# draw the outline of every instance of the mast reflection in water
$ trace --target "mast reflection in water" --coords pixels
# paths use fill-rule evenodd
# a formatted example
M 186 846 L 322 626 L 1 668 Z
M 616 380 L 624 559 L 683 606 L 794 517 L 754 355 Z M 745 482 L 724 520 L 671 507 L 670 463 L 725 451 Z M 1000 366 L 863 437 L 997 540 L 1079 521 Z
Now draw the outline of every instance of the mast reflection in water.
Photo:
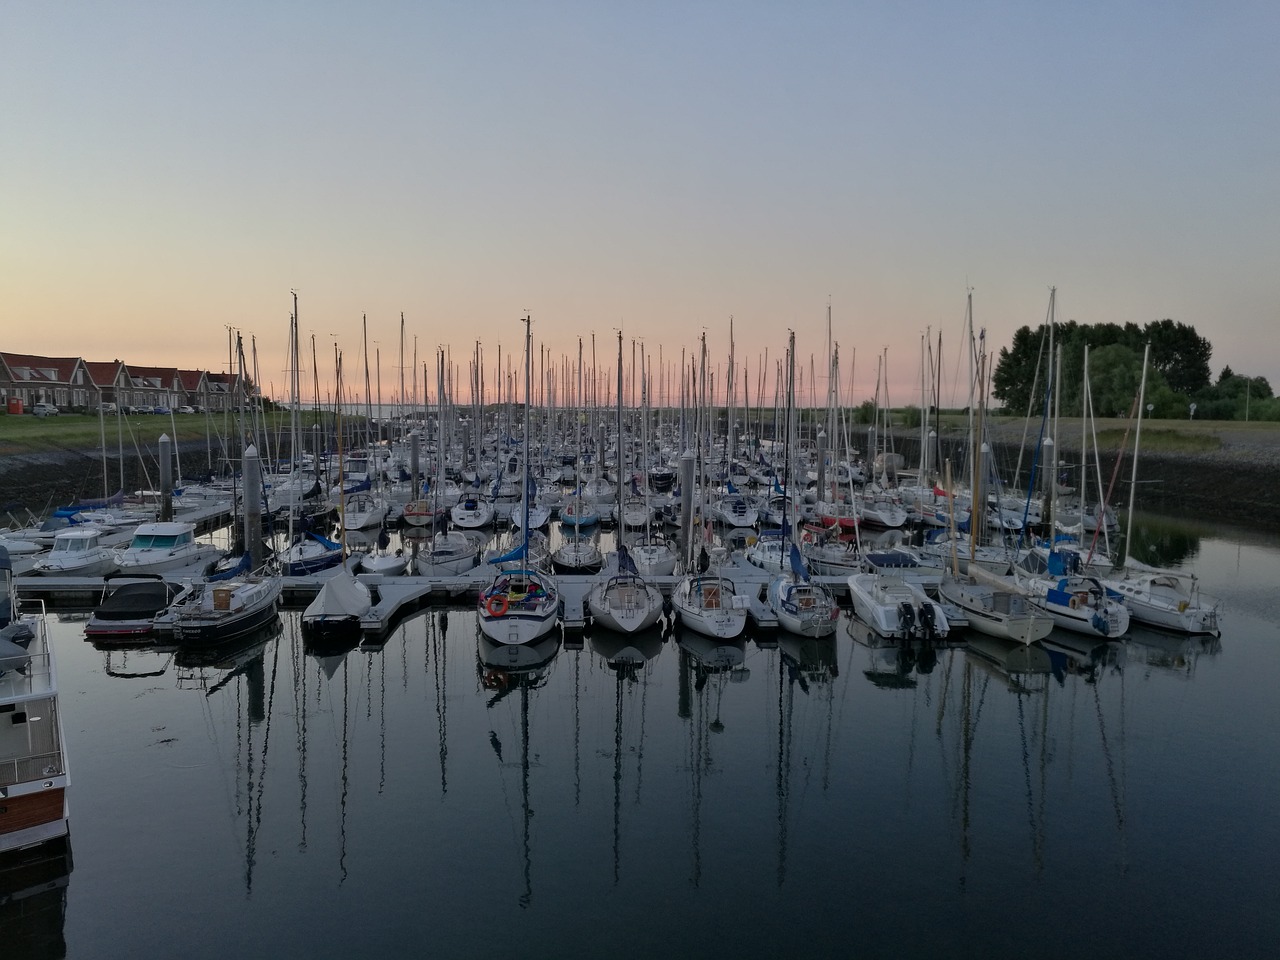
M 497 935 L 535 956 L 950 955 L 1079 955 L 1087 949 L 1138 954 L 1263 956 L 1280 935 L 1269 892 L 1280 832 L 1272 815 L 1280 742 L 1270 678 L 1280 674 L 1268 571 L 1280 571 L 1280 547 L 1200 538 L 1204 585 L 1228 604 L 1222 640 L 1138 631 L 1117 642 L 1056 633 L 1029 648 L 971 635 L 942 644 L 882 642 L 848 619 L 824 641 L 761 634 L 724 643 L 682 630 L 620 638 L 597 629 L 585 637 L 497 647 L 478 634 L 473 609 L 426 609 L 380 639 L 322 651 L 303 642 L 296 611 L 283 612 L 281 632 L 195 660 L 172 648 L 100 651 L 81 640 L 82 623 L 52 621 L 75 781 L 71 815 L 77 872 L 47 897 L 70 956 L 399 955 L 427 948 L 451 957 L 495 949 Z M 1044 930 L 1066 903 L 1085 923 Z M 174 894 L 199 877 L 199 903 Z M 841 898 L 839 908 L 815 909 L 816 897 Z M 129 937 L 112 936 L 124 916 Z

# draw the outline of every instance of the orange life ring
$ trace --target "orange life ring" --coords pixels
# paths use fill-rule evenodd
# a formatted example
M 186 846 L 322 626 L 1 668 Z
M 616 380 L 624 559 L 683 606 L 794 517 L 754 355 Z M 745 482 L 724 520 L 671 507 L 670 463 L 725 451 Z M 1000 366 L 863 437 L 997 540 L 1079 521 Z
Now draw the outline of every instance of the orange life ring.
M 806 529 L 802 536 L 802 541 L 807 544 L 813 542 L 813 536 L 812 531 Z
M 505 594 L 494 594 L 489 597 L 485 604 L 486 611 L 493 617 L 501 617 L 508 611 L 508 601 Z

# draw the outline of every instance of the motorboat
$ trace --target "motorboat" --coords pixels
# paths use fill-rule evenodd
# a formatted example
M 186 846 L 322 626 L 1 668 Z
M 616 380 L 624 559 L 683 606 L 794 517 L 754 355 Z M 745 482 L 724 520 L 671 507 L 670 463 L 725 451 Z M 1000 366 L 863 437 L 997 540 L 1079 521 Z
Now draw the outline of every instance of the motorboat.
M 196 540 L 194 523 L 178 521 L 142 523 L 136 529 L 129 546 L 114 553 L 114 561 L 122 574 L 175 574 L 186 571 L 200 576 L 215 563 L 222 552 L 216 547 Z
M 145 575 L 116 573 L 105 577 L 103 597 L 85 624 L 85 637 L 98 645 L 117 643 L 133 643 L 152 637 L 156 630 L 156 618 L 193 589 L 192 584 L 167 581 L 158 574 Z
M 37 574 L 48 576 L 82 576 L 86 577 L 103 576 L 116 570 L 115 552 L 102 544 L 102 530 L 90 528 L 74 527 L 56 535 L 50 552 L 35 559 L 32 568 Z
M 899 577 L 870 573 L 860 573 L 848 577 L 848 583 L 854 611 L 860 619 L 882 636 L 889 638 L 914 639 L 940 639 L 946 636 L 949 630 L 945 611 L 919 587 Z
M 55 659 L 42 610 L 27 614 L 20 610 L 13 587 L 13 568 L 7 550 L 0 549 L 0 712 L 5 716 L 0 728 L 0 808 L 0 853 L 36 846 L 68 835 L 69 814 L 66 794 L 70 781 L 64 742 Z

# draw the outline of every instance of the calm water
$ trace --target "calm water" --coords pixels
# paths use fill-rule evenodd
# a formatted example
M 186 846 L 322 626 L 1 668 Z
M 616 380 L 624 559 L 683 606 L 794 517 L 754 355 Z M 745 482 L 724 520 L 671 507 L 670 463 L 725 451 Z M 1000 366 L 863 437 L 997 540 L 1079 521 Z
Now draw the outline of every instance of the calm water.
M 380 648 L 321 657 L 304 648 L 293 611 L 275 636 L 214 664 L 192 664 L 167 651 L 101 652 L 83 641 L 81 621 L 54 621 L 72 773 L 72 857 L 64 914 L 38 911 L 8 924 L 9 956 L 64 942 L 68 957 L 375 957 L 412 956 L 645 957 L 911 956 L 1012 957 L 1274 957 L 1280 944 L 1280 822 L 1274 814 L 1280 783 L 1278 541 L 1219 531 L 1182 550 L 1228 611 L 1221 641 L 1136 633 L 1128 642 L 1090 647 L 1066 634 L 1026 671 L 961 647 L 912 652 L 866 645 L 844 627 L 829 645 L 755 639 L 721 649 L 677 635 L 632 644 L 633 664 L 619 665 L 623 642 L 598 633 L 579 650 L 548 643 L 512 664 L 479 640 L 470 610 L 432 611 L 402 623 Z

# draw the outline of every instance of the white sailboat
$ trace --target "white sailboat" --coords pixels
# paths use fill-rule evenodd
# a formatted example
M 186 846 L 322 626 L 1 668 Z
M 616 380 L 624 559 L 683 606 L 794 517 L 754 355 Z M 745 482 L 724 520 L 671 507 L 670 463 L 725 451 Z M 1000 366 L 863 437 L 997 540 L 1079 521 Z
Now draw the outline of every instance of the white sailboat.
M 372 608 L 372 599 L 369 587 L 358 579 L 345 562 L 346 553 L 345 528 L 342 528 L 339 544 L 343 561 L 333 574 L 325 580 L 319 592 L 302 614 L 301 625 L 313 638 L 330 638 L 345 637 L 358 632 L 363 618 Z M 341 404 L 338 404 L 336 417 L 338 458 L 342 464 L 342 437 Z M 342 367 L 341 356 L 339 352 L 336 356 L 336 395 L 341 397 Z M 342 469 L 340 465 L 339 484 L 342 484 Z
M 511 645 L 530 643 L 544 636 L 554 628 L 558 620 L 559 594 L 552 576 L 527 566 L 503 570 L 502 565 L 510 561 L 528 558 L 530 528 L 526 517 L 521 527 L 523 535 L 522 543 L 509 553 L 490 562 L 499 565 L 499 572 L 492 584 L 480 592 L 478 600 L 478 625 L 484 635 L 494 642 Z M 524 450 L 529 450 L 529 406 L 531 391 L 531 319 L 526 316 L 525 366 Z M 528 459 L 524 458 L 524 489 L 528 488 Z M 524 507 L 528 506 L 527 499 L 521 501 Z

